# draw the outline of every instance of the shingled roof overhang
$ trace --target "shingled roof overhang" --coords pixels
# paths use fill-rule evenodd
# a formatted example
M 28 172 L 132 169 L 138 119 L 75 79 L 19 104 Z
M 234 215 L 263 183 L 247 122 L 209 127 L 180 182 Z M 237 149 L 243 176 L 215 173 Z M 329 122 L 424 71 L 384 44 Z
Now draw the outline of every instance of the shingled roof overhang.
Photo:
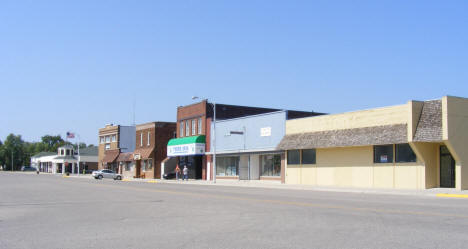
M 320 148 L 359 146 L 394 144 L 406 143 L 408 142 L 407 135 L 407 124 L 397 124 L 395 125 L 390 125 L 370 127 L 338 130 L 324 131 L 306 133 L 302 133 L 286 135 L 281 141 L 277 148 L 277 149 L 282 150 L 301 149 Z

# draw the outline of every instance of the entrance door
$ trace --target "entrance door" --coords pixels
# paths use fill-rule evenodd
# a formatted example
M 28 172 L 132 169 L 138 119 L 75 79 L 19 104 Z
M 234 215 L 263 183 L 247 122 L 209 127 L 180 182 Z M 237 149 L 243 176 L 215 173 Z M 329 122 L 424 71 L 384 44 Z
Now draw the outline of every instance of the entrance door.
M 140 178 L 141 168 L 141 160 L 137 160 L 135 164 L 135 176 L 136 178 Z
M 447 188 L 454 188 L 455 186 L 455 161 L 451 154 L 446 146 L 441 146 L 440 149 L 440 187 Z

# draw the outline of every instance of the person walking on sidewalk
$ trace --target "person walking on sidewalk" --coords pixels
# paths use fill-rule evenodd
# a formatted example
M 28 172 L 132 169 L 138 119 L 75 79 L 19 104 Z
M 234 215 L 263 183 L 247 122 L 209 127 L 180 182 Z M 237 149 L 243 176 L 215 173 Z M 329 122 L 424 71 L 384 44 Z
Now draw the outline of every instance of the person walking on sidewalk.
M 183 179 L 188 181 L 188 170 L 187 166 L 184 166 L 183 173 Z
M 178 165 L 177 165 L 175 170 L 176 176 L 176 180 L 179 181 L 179 178 L 181 171 Z

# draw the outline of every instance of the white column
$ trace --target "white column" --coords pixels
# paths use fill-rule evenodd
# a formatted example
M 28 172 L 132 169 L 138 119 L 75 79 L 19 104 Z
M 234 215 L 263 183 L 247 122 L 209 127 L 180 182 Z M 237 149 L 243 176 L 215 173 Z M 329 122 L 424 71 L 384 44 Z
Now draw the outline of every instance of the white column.
M 206 178 L 208 182 L 209 181 L 211 180 L 211 163 L 209 162 L 207 162 L 207 174 Z
M 62 163 L 62 174 L 65 174 L 65 163 Z
M 52 173 L 55 174 L 57 173 L 57 163 L 52 163 Z
M 163 177 L 165 169 L 165 163 L 161 163 L 161 164 L 160 168 L 161 166 L 161 172 L 160 179 L 163 179 Z
M 72 163 L 72 174 L 76 173 L 75 172 L 75 164 L 77 163 Z

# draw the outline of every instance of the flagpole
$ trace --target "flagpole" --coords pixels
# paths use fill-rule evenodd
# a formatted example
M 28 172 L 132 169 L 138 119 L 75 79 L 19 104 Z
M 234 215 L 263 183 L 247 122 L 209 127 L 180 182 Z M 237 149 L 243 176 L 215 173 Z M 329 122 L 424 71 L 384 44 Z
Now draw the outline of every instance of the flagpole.
M 78 171 L 78 177 L 80 174 L 80 138 L 79 134 L 77 134 L 78 138 L 78 169 L 77 167 Z

